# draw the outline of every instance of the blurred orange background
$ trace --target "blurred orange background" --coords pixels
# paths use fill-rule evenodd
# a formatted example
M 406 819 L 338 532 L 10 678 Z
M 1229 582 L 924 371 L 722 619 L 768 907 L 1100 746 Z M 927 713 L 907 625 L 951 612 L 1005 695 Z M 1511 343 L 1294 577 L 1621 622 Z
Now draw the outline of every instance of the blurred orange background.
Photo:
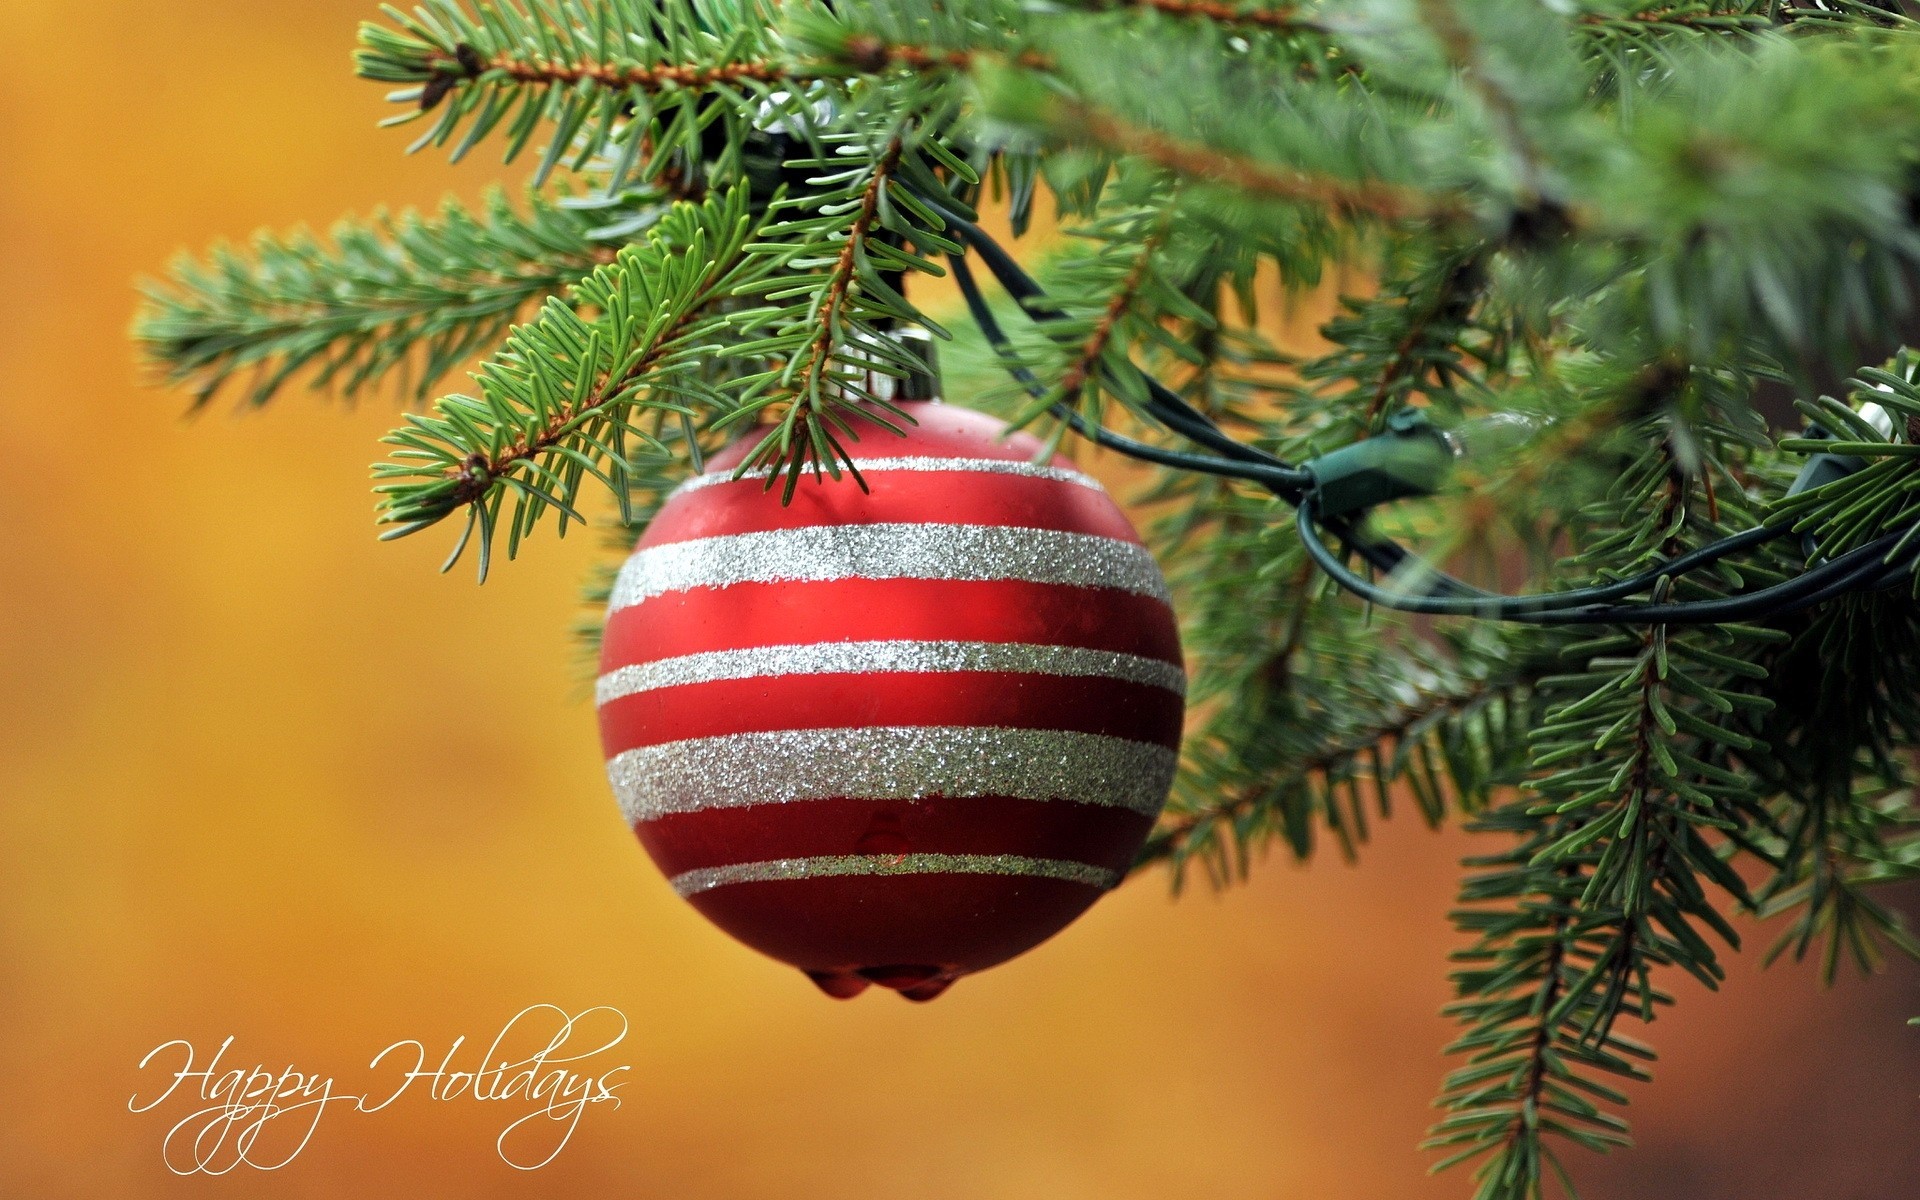
M 0 800 L 0 1196 L 582 1196 L 590 1186 L 686 1200 L 908 1194 L 926 1198 L 1302 1197 L 1365 1200 L 1467 1195 L 1465 1174 L 1428 1178 L 1418 1142 L 1444 1069 L 1447 912 L 1467 838 L 1390 822 L 1357 863 L 1264 861 L 1247 887 L 1171 898 L 1162 873 L 1137 878 L 1047 946 L 919 1008 L 876 993 L 843 1005 L 723 937 L 673 896 L 622 826 L 606 787 L 568 632 L 597 539 L 540 539 L 485 587 L 436 572 L 444 538 L 375 543 L 365 471 L 394 411 L 291 392 L 264 413 L 182 419 L 183 398 L 144 387 L 126 337 L 136 277 L 216 238 L 478 191 L 518 171 L 400 154 L 408 135 L 375 130 L 380 90 L 352 79 L 346 56 L 369 1 L 10 0 L 0 108 L 8 181 L 0 190 Z M 1824 993 L 1804 966 L 1761 971 L 1749 952 L 1720 996 L 1676 978 L 1679 1007 L 1646 1033 L 1662 1053 L 1654 1086 L 1633 1088 L 1637 1152 L 1571 1163 L 1591 1197 L 1885 1197 L 1915 1194 L 1920 1166 L 1920 973 L 1907 965 Z M 405 1098 L 380 1114 L 328 1113 L 306 1151 L 280 1172 L 174 1177 L 161 1164 L 161 1138 L 185 1105 L 131 1114 L 140 1057 L 165 1040 L 236 1041 L 226 1066 L 267 1063 L 364 1082 L 372 1053 L 401 1038 L 483 1040 L 530 1003 L 623 1009 L 633 1029 L 607 1063 L 631 1063 L 617 1111 L 591 1107 L 553 1164 L 516 1172 L 492 1148 L 520 1106 Z

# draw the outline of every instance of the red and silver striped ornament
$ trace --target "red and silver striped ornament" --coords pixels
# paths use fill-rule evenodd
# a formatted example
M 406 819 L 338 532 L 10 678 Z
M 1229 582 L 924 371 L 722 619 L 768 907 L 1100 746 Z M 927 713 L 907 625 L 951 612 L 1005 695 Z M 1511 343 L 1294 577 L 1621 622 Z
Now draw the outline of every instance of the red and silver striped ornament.
M 802 484 L 785 506 L 760 472 L 729 478 L 750 446 L 738 445 L 670 496 L 622 569 L 611 598 L 597 698 L 608 772 L 625 817 L 680 896 L 740 941 L 803 970 L 831 996 L 850 997 L 874 982 L 929 1000 L 959 976 L 1010 959 L 1059 931 L 1120 880 L 1162 807 L 1173 776 L 1184 708 L 1184 671 L 1165 581 L 1125 515 L 1094 480 L 1059 460 L 1038 465 L 1039 441 L 980 413 L 941 403 L 910 403 L 907 437 L 871 426 L 850 448 L 866 490 L 851 477 Z

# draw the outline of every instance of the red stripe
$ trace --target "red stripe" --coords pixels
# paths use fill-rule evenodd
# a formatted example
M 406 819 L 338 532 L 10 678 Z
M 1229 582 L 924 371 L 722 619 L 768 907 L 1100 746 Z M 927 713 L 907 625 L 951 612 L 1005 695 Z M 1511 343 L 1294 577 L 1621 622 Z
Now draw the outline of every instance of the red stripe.
M 601 671 L 695 653 L 758 646 L 870 640 L 945 640 L 1034 643 L 1117 651 L 1179 664 L 1182 660 L 1171 610 L 1159 600 L 1120 590 L 1015 581 L 879 580 L 847 579 L 828 581 L 749 583 L 663 594 L 610 614 L 606 629 Z
M 1159 687 L 1106 678 L 987 672 L 883 673 L 795 675 L 719 681 L 660 688 L 612 700 L 598 710 L 606 757 L 637 747 L 742 732 L 882 726 L 961 726 L 1067 730 L 1178 747 L 1183 713 L 1183 699 Z
M 837 434 L 853 458 L 921 456 L 987 458 L 1011 461 L 1035 461 L 1044 444 L 1032 434 L 1021 432 L 1008 434 L 1008 426 L 996 418 L 962 407 L 934 402 L 912 402 L 899 405 L 917 423 L 909 424 L 897 416 L 876 411 L 889 424 L 905 430 L 905 437 L 874 421 L 854 419 L 851 430 Z M 713 456 L 708 465 L 708 474 L 720 474 L 732 471 L 767 433 L 748 437 Z M 1057 454 L 1050 459 L 1052 465 L 1071 466 Z
M 781 504 L 779 491 L 767 492 L 763 480 L 747 479 L 713 485 L 673 498 L 663 507 L 638 544 L 642 548 L 718 536 L 815 526 L 897 523 L 937 523 L 1041 529 L 1097 535 L 1137 544 L 1140 540 L 1126 516 L 1106 494 L 1076 483 L 1051 478 L 963 471 L 881 471 L 864 477 L 870 491 L 864 491 L 851 476 L 798 489 L 789 504 Z
M 923 853 L 968 854 L 1011 854 L 1079 862 L 1119 871 L 1129 866 L 1152 825 L 1150 818 L 1123 808 L 1006 797 L 928 798 L 915 800 L 828 799 L 767 804 L 743 808 L 718 808 L 666 816 L 636 825 L 636 833 L 663 872 L 670 876 L 697 868 L 805 857 Z
M 696 909 L 736 939 L 777 959 L 814 972 L 886 966 L 924 966 L 957 973 L 977 971 L 1006 960 L 1046 940 L 1086 910 L 1101 893 L 1080 883 L 1044 878 L 974 875 L 875 876 L 750 883 L 716 888 L 689 898 Z

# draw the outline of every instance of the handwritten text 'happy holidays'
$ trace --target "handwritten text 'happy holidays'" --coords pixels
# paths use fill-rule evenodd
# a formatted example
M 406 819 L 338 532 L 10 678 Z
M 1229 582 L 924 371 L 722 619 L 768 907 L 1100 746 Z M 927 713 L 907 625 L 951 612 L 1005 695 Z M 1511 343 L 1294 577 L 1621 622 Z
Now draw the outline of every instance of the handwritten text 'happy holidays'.
M 285 1167 L 308 1147 L 323 1115 L 334 1107 L 362 1113 L 380 1112 L 414 1090 L 436 1101 L 475 1100 L 533 1106 L 504 1127 L 495 1144 L 500 1157 L 512 1167 L 531 1171 L 547 1164 L 568 1144 L 586 1106 L 607 1103 L 619 1107 L 615 1077 L 630 1069 L 622 1064 L 592 1073 L 580 1064 L 613 1050 L 628 1034 L 627 1018 L 618 1010 L 603 1005 L 572 1016 L 550 1004 L 530 1005 L 508 1021 L 483 1054 L 474 1057 L 463 1034 L 437 1060 L 421 1040 L 396 1041 L 374 1055 L 368 1067 L 377 1078 L 358 1094 L 343 1094 L 333 1077 L 293 1069 L 229 1065 L 234 1037 L 228 1036 L 203 1062 L 192 1042 L 178 1038 L 155 1047 L 138 1062 L 140 1070 L 166 1073 L 155 1095 L 133 1094 L 129 1111 L 145 1114 L 170 1100 L 199 1105 L 167 1130 L 161 1149 L 166 1166 L 177 1174 L 224 1174 L 242 1165 L 269 1171 Z

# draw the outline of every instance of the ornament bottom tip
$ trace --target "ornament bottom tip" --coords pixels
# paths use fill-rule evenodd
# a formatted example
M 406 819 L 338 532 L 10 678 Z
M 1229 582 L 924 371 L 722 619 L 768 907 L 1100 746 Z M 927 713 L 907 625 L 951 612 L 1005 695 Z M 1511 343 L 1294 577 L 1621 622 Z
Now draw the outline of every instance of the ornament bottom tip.
M 945 992 L 961 973 L 950 968 L 921 965 L 887 965 L 883 966 L 828 970 L 806 969 L 802 973 L 825 994 L 836 999 L 852 999 L 874 984 L 893 990 L 906 999 L 916 1002 L 930 1001 Z

